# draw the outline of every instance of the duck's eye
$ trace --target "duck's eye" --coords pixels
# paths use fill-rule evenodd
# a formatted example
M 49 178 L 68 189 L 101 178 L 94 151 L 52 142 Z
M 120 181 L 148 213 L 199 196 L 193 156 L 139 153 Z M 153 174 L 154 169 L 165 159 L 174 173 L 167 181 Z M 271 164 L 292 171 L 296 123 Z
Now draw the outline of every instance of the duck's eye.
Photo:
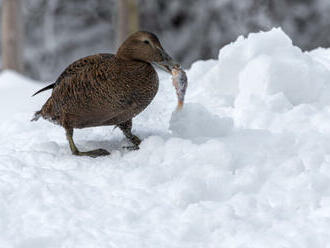
M 146 44 L 150 44 L 151 43 L 147 40 L 144 40 L 145 45 Z

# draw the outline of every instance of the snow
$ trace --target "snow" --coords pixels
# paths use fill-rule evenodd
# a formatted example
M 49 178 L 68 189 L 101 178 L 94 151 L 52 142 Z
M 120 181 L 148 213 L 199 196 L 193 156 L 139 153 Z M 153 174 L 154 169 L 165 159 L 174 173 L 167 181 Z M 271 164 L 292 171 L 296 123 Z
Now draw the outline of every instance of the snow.
M 177 102 L 175 92 L 171 84 L 170 75 L 160 74 L 160 90 L 152 104 L 134 120 L 134 132 L 144 139 L 138 151 L 127 151 L 121 148 L 127 142 L 119 130 L 111 127 L 102 127 L 76 130 L 74 136 L 77 146 L 82 150 L 101 148 L 111 150 L 112 154 L 106 158 L 72 157 L 62 128 L 46 121 L 30 122 L 33 113 L 41 107 L 51 92 L 46 92 L 34 97 L 29 97 L 43 85 L 9 71 L 0 73 L 0 149 L 0 247 L 12 248 L 77 247 L 121 247 L 217 247 L 234 248 L 251 247 L 255 248 L 274 247 L 330 247 L 330 105 L 330 51 L 326 49 L 303 52 L 293 45 L 289 37 L 279 28 L 270 31 L 251 34 L 246 38 L 242 37 L 220 50 L 218 60 L 196 61 L 187 72 L 189 83 L 185 105 L 182 111 L 174 112 Z
M 201 137 L 206 137 L 210 138 L 219 136 L 223 136 L 229 133 L 233 125 L 233 119 L 226 117 L 222 118 L 209 112 L 203 105 L 196 103 L 187 103 L 184 109 L 173 112 L 170 122 L 170 126 L 169 128 L 172 132 L 173 135 L 189 139 L 193 139 Z

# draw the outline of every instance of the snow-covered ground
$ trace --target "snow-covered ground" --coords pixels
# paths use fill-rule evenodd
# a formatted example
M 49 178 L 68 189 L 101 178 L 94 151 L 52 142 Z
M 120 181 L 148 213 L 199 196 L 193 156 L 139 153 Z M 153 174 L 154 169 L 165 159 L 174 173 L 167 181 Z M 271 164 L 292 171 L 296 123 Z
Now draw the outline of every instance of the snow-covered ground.
M 330 50 L 320 49 L 304 53 L 278 28 L 265 33 L 250 34 L 247 38 L 239 37 L 237 41 L 221 49 L 218 60 L 197 61 L 188 72 L 189 84 L 184 109 L 178 113 L 172 113 L 176 106 L 176 97 L 169 75 L 161 74 L 160 90 L 153 103 L 134 122 L 135 133 L 144 139 L 139 151 L 126 151 L 121 148 L 127 142 L 119 130 L 106 127 L 77 130 L 74 137 L 78 147 L 82 150 L 104 148 L 112 151 L 111 156 L 95 158 L 72 156 L 62 128 L 46 121 L 30 122 L 33 112 L 39 109 L 51 92 L 30 97 L 41 85 L 12 72 L 1 72 L 0 80 L 0 248 L 7 248 L 98 248 L 102 247 L 121 248 L 209 248 L 266 248 L 325 248 L 330 247 Z

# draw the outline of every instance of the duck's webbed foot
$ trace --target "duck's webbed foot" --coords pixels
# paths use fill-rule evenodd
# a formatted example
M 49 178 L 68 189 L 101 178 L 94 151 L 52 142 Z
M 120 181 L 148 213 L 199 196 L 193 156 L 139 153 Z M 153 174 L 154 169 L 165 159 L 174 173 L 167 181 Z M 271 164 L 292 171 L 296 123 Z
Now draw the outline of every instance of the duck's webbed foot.
M 65 129 L 66 131 L 66 136 L 68 140 L 70 147 L 71 150 L 73 155 L 82 156 L 89 156 L 94 158 L 99 156 L 103 156 L 110 155 L 110 154 L 107 150 L 103 149 L 98 149 L 85 152 L 80 152 L 76 146 L 73 140 L 73 129 Z
M 140 138 L 135 135 L 133 135 L 131 131 L 132 129 L 132 120 L 129 120 L 129 121 L 122 123 L 118 125 L 117 125 L 123 132 L 126 138 L 130 140 L 130 142 L 134 145 L 130 146 L 129 146 L 122 147 L 130 150 L 135 150 L 139 149 L 139 146 L 141 142 L 142 142 Z
M 82 152 L 78 151 L 78 153 L 73 153 L 74 155 L 83 156 L 89 156 L 95 158 L 101 156 L 106 156 L 111 154 L 106 150 L 104 149 L 97 149 L 95 150 L 88 151 L 86 152 Z

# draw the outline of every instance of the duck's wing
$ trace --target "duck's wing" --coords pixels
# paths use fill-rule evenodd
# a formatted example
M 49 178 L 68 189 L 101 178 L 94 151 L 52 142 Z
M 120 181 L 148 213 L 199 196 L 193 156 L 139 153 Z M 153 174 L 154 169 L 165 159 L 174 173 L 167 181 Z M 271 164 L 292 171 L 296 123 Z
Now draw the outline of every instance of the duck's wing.
M 58 78 L 55 83 L 55 87 L 59 84 L 60 84 L 63 79 L 69 77 L 76 76 L 82 73 L 87 73 L 90 71 L 94 70 L 102 64 L 112 59 L 115 56 L 112 54 L 95 54 L 97 55 L 93 55 L 82 58 L 74 62 L 66 68 Z
M 82 58 L 74 62 L 67 67 L 61 74 L 58 78 L 55 83 L 49 85 L 39 90 L 32 95 L 33 96 L 34 96 L 44 91 L 55 88 L 56 87 L 64 80 L 62 79 L 68 78 L 73 76 L 75 77 L 80 74 L 85 73 L 94 69 L 98 66 L 104 62 L 111 60 L 114 56 L 113 54 L 95 54 L 97 55 L 93 55 Z
M 43 115 L 51 119 L 57 118 L 59 123 L 73 127 L 83 127 L 99 125 L 105 121 L 116 116 L 127 108 L 125 102 L 130 91 L 129 86 L 121 81 L 123 77 L 121 63 L 113 54 L 96 54 L 98 55 L 89 56 L 81 59 L 68 66 L 55 82 L 51 96 L 42 109 Z

